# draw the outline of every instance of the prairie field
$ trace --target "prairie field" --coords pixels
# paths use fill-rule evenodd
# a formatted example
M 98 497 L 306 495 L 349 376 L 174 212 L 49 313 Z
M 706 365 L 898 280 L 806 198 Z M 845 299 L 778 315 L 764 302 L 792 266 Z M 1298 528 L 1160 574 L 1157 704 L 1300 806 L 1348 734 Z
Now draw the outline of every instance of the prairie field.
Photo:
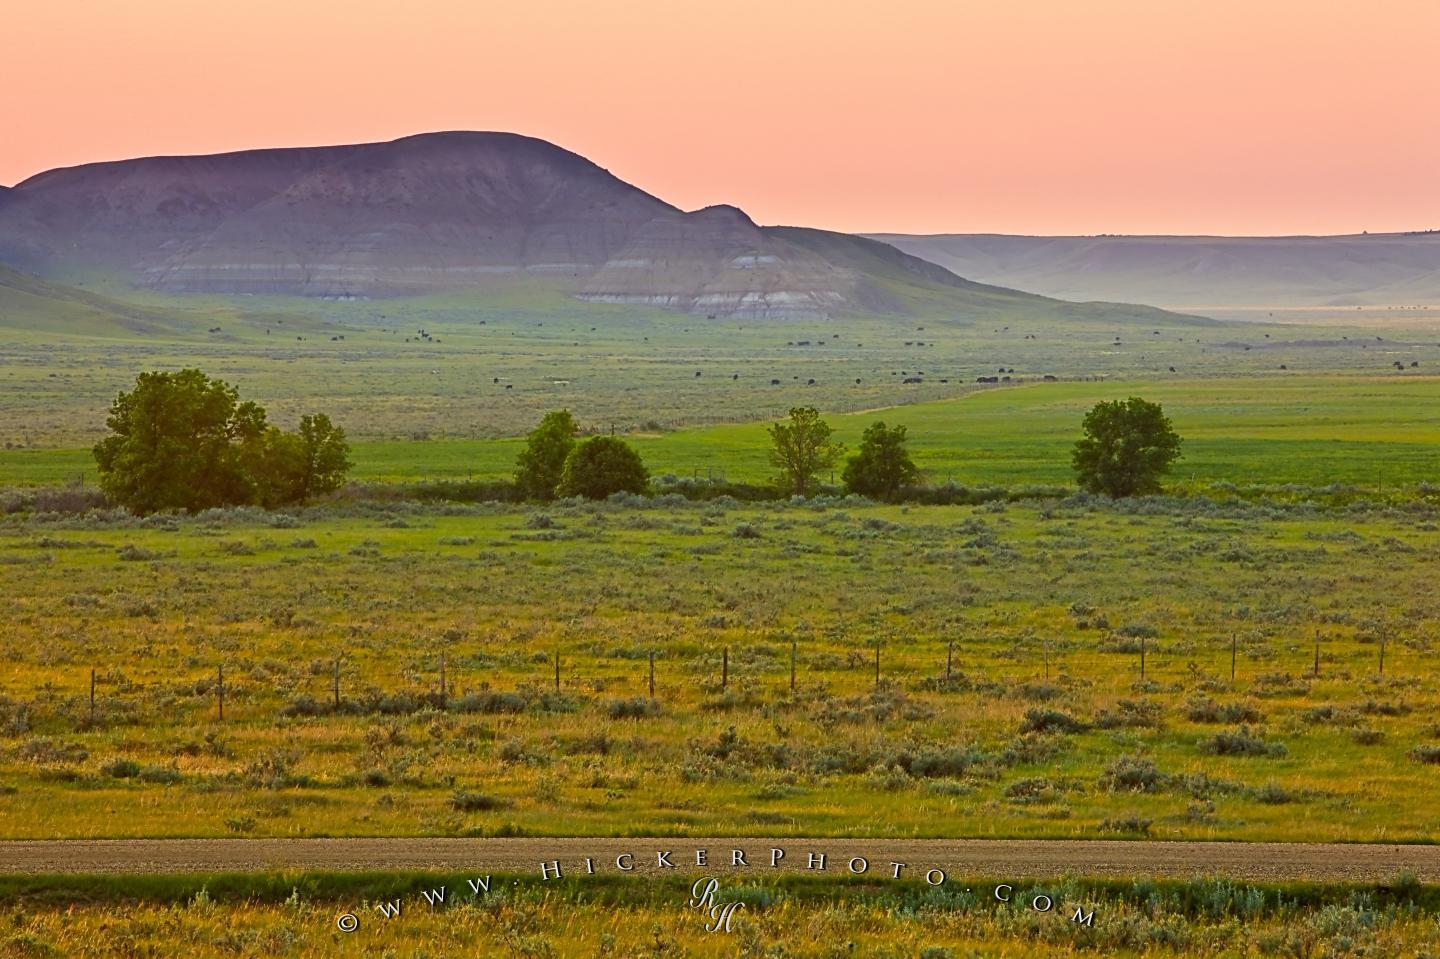
M 1238 380 L 1261 391 L 1321 376 L 1400 379 L 1436 373 L 1440 342 L 1433 319 L 1390 314 L 1382 327 L 1357 312 L 1351 326 L 1287 315 L 1288 322 L 1225 323 L 1177 316 L 1142 327 L 1134 319 L 1097 317 L 1056 324 L 1018 315 L 1008 321 L 962 316 L 909 321 L 859 317 L 765 321 L 706 318 L 572 301 L 541 292 L 505 298 L 459 296 L 352 303 L 257 297 L 165 296 L 125 290 L 126 300 L 167 319 L 164 329 L 66 328 L 0 316 L 0 447 L 23 450 L 85 449 L 102 435 L 109 402 L 143 370 L 194 366 L 234 384 L 287 425 L 304 413 L 323 410 L 359 441 L 496 439 L 521 435 L 548 410 L 568 406 L 586 428 L 641 434 L 774 419 L 798 404 L 836 413 L 949 399 L 976 391 L 979 376 L 1009 377 L 1011 382 L 1113 380 L 1163 384 L 1184 379 L 1203 392 L 1209 381 Z M 399 466 L 410 476 L 428 467 L 428 449 L 407 443 Z
M 992 892 L 1002 880 L 978 877 L 936 889 L 914 880 L 898 882 L 773 880 L 721 886 L 718 899 L 739 904 L 727 931 L 706 931 L 711 918 L 690 905 L 690 878 L 604 881 L 589 879 L 548 884 L 492 875 L 492 892 L 471 896 L 458 876 L 441 874 L 291 875 L 166 877 L 82 882 L 21 880 L 9 884 L 8 897 L 24 904 L 0 932 L 0 952 L 18 956 L 329 956 L 333 955 L 432 956 L 471 954 L 519 957 L 848 957 L 947 959 L 969 956 L 1031 957 L 1074 956 L 1427 955 L 1440 945 L 1440 932 L 1431 916 L 1433 892 L 1403 878 L 1382 886 L 1242 885 L 1221 881 L 1098 883 L 1078 880 L 1014 884 L 1000 903 Z M 429 905 L 422 894 L 449 886 L 445 904 Z M 401 913 L 386 919 L 375 906 L 401 901 Z M 346 933 L 338 927 L 349 916 L 358 924 Z
M 1163 497 L 1121 502 L 1077 496 L 974 506 L 887 506 L 830 498 L 798 503 L 688 502 L 676 496 L 528 507 L 355 501 L 278 514 L 246 509 L 137 519 L 121 513 L 11 517 L 0 528 L 7 658 L 0 670 L 0 833 L 5 837 L 427 835 L 696 835 L 934 837 L 1090 837 L 1419 842 L 1435 836 L 1437 599 L 1429 587 L 1440 508 L 1424 499 L 1323 510 L 1309 504 Z
M 1098 321 L 1057 331 L 932 321 L 911 332 L 885 322 L 756 325 L 617 310 L 603 323 L 528 301 L 479 313 L 465 302 L 280 305 L 216 300 L 168 334 L 79 331 L 51 340 L 21 331 L 0 347 L 0 838 L 494 837 L 1017 838 L 1432 843 L 1440 827 L 1432 798 L 1440 766 L 1440 604 L 1430 583 L 1440 555 L 1440 351 L 1433 330 L 1329 321 L 1111 329 Z M 732 935 L 708 934 L 678 881 L 654 877 L 514 889 L 382 923 L 374 901 L 444 878 L 371 872 L 346 878 L 296 870 L 275 876 L 0 876 L 0 900 L 13 907 L 0 955 L 291 955 L 730 956 L 1425 955 L 1438 950 L 1432 889 L 1403 876 L 1385 886 L 1053 879 L 1006 906 L 975 893 L 1007 876 L 926 886 L 775 877 L 731 890 L 746 906 Z M 354 484 L 305 508 L 133 516 L 98 505 L 92 453 L 110 400 L 142 370 L 200 366 L 266 406 L 278 424 L 323 409 L 351 434 Z M 800 404 L 818 406 L 850 449 L 874 420 L 906 425 L 915 462 L 947 505 L 886 505 L 828 492 L 808 501 L 739 502 L 717 492 L 770 482 L 765 425 Z M 510 478 L 523 433 L 547 410 L 567 407 L 587 432 L 620 432 L 646 459 L 655 495 L 533 505 L 482 502 L 485 483 Z M 1185 442 L 1165 495 L 1118 502 L 1074 492 L 1068 454 L 1091 404 L 1134 394 L 1161 403 Z M 1025 906 L 1041 891 L 1062 907 L 1046 914 Z M 352 936 L 334 925 L 347 909 L 363 917 Z M 1070 921 L 1074 906 L 1096 910 L 1094 926 Z
M 1073 482 L 1068 456 L 1086 410 L 1096 402 L 1136 395 L 1161 403 L 1185 442 L 1170 485 L 1178 490 L 1244 486 L 1355 486 L 1376 495 L 1440 478 L 1440 377 L 1411 374 L 1388 376 L 1311 376 L 1162 381 L 1061 382 L 975 388 L 965 396 L 827 416 L 839 439 L 854 450 L 865 427 L 878 419 L 907 426 L 913 457 L 929 482 L 1013 487 L 1029 484 L 1065 486 Z M 354 439 L 355 481 L 388 483 L 506 479 L 512 475 L 523 439 Z M 654 475 L 765 484 L 771 477 L 765 421 L 627 435 Z M 0 449 L 0 486 L 94 482 L 94 459 L 88 448 Z M 582 424 L 595 427 L 583 405 L 573 410 Z M 103 425 L 103 409 L 97 408 L 94 420 Z

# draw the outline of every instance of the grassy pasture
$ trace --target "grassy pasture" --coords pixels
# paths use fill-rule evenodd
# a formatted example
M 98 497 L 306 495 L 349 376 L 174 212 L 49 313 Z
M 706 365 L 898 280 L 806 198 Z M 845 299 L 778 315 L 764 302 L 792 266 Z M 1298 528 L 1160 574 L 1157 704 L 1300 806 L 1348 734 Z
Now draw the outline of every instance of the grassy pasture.
M 1018 316 L 1006 319 L 959 316 L 918 321 L 850 317 L 809 321 L 722 320 L 580 303 L 543 290 L 482 298 L 458 296 L 346 304 L 278 298 L 167 297 L 95 284 L 153 323 L 92 329 L 80 318 L 72 329 L 0 301 L 0 447 L 32 449 L 83 448 L 99 438 L 108 404 L 141 370 L 196 365 L 237 385 L 285 426 L 316 408 L 328 413 L 358 440 L 489 439 L 522 434 L 545 410 L 566 406 L 594 428 L 634 433 L 761 421 L 803 403 L 836 413 L 953 398 L 971 392 L 979 375 L 1157 381 L 1232 378 L 1289 382 L 1289 377 L 1341 374 L 1365 376 L 1424 374 L 1440 361 L 1440 346 L 1433 328 L 1405 328 L 1403 316 L 1386 327 L 1307 326 L 1303 323 L 1194 323 L 1177 318 L 1149 328 L 1102 311 L 1061 324 Z
M 1440 378 L 1427 376 L 1357 377 L 1280 377 L 1168 381 L 1068 382 L 985 388 L 959 398 L 828 417 L 841 439 L 854 449 L 865 426 L 877 419 L 909 426 L 913 454 L 930 481 L 1004 485 L 1071 483 L 1068 456 L 1085 410 L 1099 400 L 1139 395 L 1162 403 L 1185 441 L 1184 456 L 1171 480 L 1182 484 L 1351 485 L 1373 489 L 1440 480 Z M 521 440 L 434 439 L 424 440 L 359 440 L 354 443 L 355 479 L 369 482 L 509 477 Z M 735 481 L 762 482 L 770 477 L 764 422 L 630 435 L 654 475 L 722 476 Z M 64 482 L 95 471 L 86 449 L 0 450 L 0 485 Z
M 1437 558 L 1436 515 L 1424 505 L 1322 514 L 1310 509 L 1149 500 L 1116 508 L 1082 499 L 1016 506 L 896 508 L 863 505 L 563 504 L 551 509 L 361 504 L 277 516 L 244 510 L 139 521 L 123 516 L 7 521 L 0 528 L 7 658 L 0 670 L 0 830 L 4 836 L 658 834 L 1091 837 L 1107 835 L 1259 840 L 1428 841 L 1435 835 L 1436 649 L 1440 607 L 1427 581 Z M 226 719 L 217 718 L 216 670 L 225 666 Z M 330 710 L 335 658 L 340 658 L 342 707 Z M 648 701 L 648 656 L 656 653 L 657 698 Z M 87 700 L 90 669 L 99 679 L 94 719 Z M 797 648 L 797 691 L 788 689 L 791 643 Z M 437 701 L 441 653 L 446 656 L 446 700 Z
M 546 885 L 494 876 L 493 893 L 479 898 L 455 891 L 448 906 L 426 907 L 417 891 L 457 882 L 455 875 L 343 875 L 211 877 L 209 881 L 173 877 L 18 883 L 15 892 L 26 903 L 0 933 L 0 949 L 7 954 L 89 956 L 176 954 L 205 957 L 244 954 L 308 957 L 339 955 L 674 956 L 786 956 L 832 959 L 854 955 L 940 959 L 979 955 L 1002 957 L 1223 955 L 1424 955 L 1440 946 L 1440 932 L 1428 910 L 1426 891 L 1399 883 L 1386 887 L 1239 886 L 1222 880 L 1141 884 L 1062 882 L 1016 885 L 1010 905 L 994 901 L 988 891 L 1014 877 L 967 880 L 939 890 L 916 883 L 770 881 L 721 886 L 721 899 L 743 902 L 728 933 L 705 932 L 706 916 L 688 907 L 689 880 L 586 880 Z M 387 921 L 365 905 L 403 895 L 412 903 L 399 917 Z M 350 935 L 337 932 L 337 918 L 352 910 L 361 925 Z M 1048 913 L 1035 910 L 1037 897 L 1048 897 L 1057 905 Z M 1093 917 L 1089 925 L 1072 921 L 1077 906 Z

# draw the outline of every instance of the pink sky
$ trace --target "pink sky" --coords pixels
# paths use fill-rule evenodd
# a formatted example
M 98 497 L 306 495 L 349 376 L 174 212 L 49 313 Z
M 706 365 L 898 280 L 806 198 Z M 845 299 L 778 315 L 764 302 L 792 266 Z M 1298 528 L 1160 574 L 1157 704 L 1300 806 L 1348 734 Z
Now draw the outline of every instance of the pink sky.
M 438 129 L 508 130 L 539 136 L 586 155 L 623 178 L 684 208 L 735 202 L 764 223 L 794 223 L 854 231 L 1084 233 L 1327 233 L 1440 228 L 1440 4 L 1433 0 L 936 0 L 574 0 L 384 0 L 21 0 L 6 10 L 0 41 L 0 183 L 11 184 L 49 167 L 134 156 L 377 140 Z

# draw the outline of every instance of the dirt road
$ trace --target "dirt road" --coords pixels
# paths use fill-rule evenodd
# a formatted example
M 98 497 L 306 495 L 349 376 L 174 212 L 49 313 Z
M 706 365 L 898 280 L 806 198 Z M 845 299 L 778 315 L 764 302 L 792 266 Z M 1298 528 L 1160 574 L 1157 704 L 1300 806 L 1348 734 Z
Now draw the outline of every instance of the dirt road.
M 891 840 L 710 838 L 665 839 L 518 838 L 514 839 L 371 838 L 363 839 L 252 839 L 0 841 L 0 873 L 204 873 L 281 870 L 365 871 L 394 869 L 481 872 L 532 872 L 539 878 L 542 862 L 557 861 L 565 875 L 583 874 L 588 857 L 597 873 L 618 874 L 617 859 L 638 874 L 655 874 L 662 851 L 678 871 L 711 873 L 806 871 L 813 856 L 824 855 L 824 875 L 844 875 L 863 864 L 870 877 L 889 877 L 898 861 L 904 876 L 924 876 L 929 869 L 943 869 L 948 875 L 1004 879 L 1039 878 L 1063 875 L 1172 878 L 1220 875 L 1246 880 L 1387 881 L 1406 871 L 1425 881 L 1440 881 L 1440 846 L 1422 846 L 1034 840 Z M 703 865 L 697 865 L 697 850 L 705 850 Z

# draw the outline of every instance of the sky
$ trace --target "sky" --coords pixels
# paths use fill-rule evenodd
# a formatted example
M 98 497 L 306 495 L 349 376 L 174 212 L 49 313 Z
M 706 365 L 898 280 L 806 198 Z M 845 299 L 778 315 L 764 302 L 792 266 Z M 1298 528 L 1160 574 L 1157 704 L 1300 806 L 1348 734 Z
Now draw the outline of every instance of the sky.
M 1440 228 L 1440 3 L 1435 0 L 874 0 L 246 0 L 19 0 L 6 10 L 0 42 L 0 184 L 11 185 L 47 168 L 138 156 L 372 141 L 438 129 L 505 130 L 538 136 L 585 155 L 622 178 L 685 209 L 732 202 L 763 223 L 800 224 L 854 232 L 1157 233 L 1271 234 L 1372 232 Z

